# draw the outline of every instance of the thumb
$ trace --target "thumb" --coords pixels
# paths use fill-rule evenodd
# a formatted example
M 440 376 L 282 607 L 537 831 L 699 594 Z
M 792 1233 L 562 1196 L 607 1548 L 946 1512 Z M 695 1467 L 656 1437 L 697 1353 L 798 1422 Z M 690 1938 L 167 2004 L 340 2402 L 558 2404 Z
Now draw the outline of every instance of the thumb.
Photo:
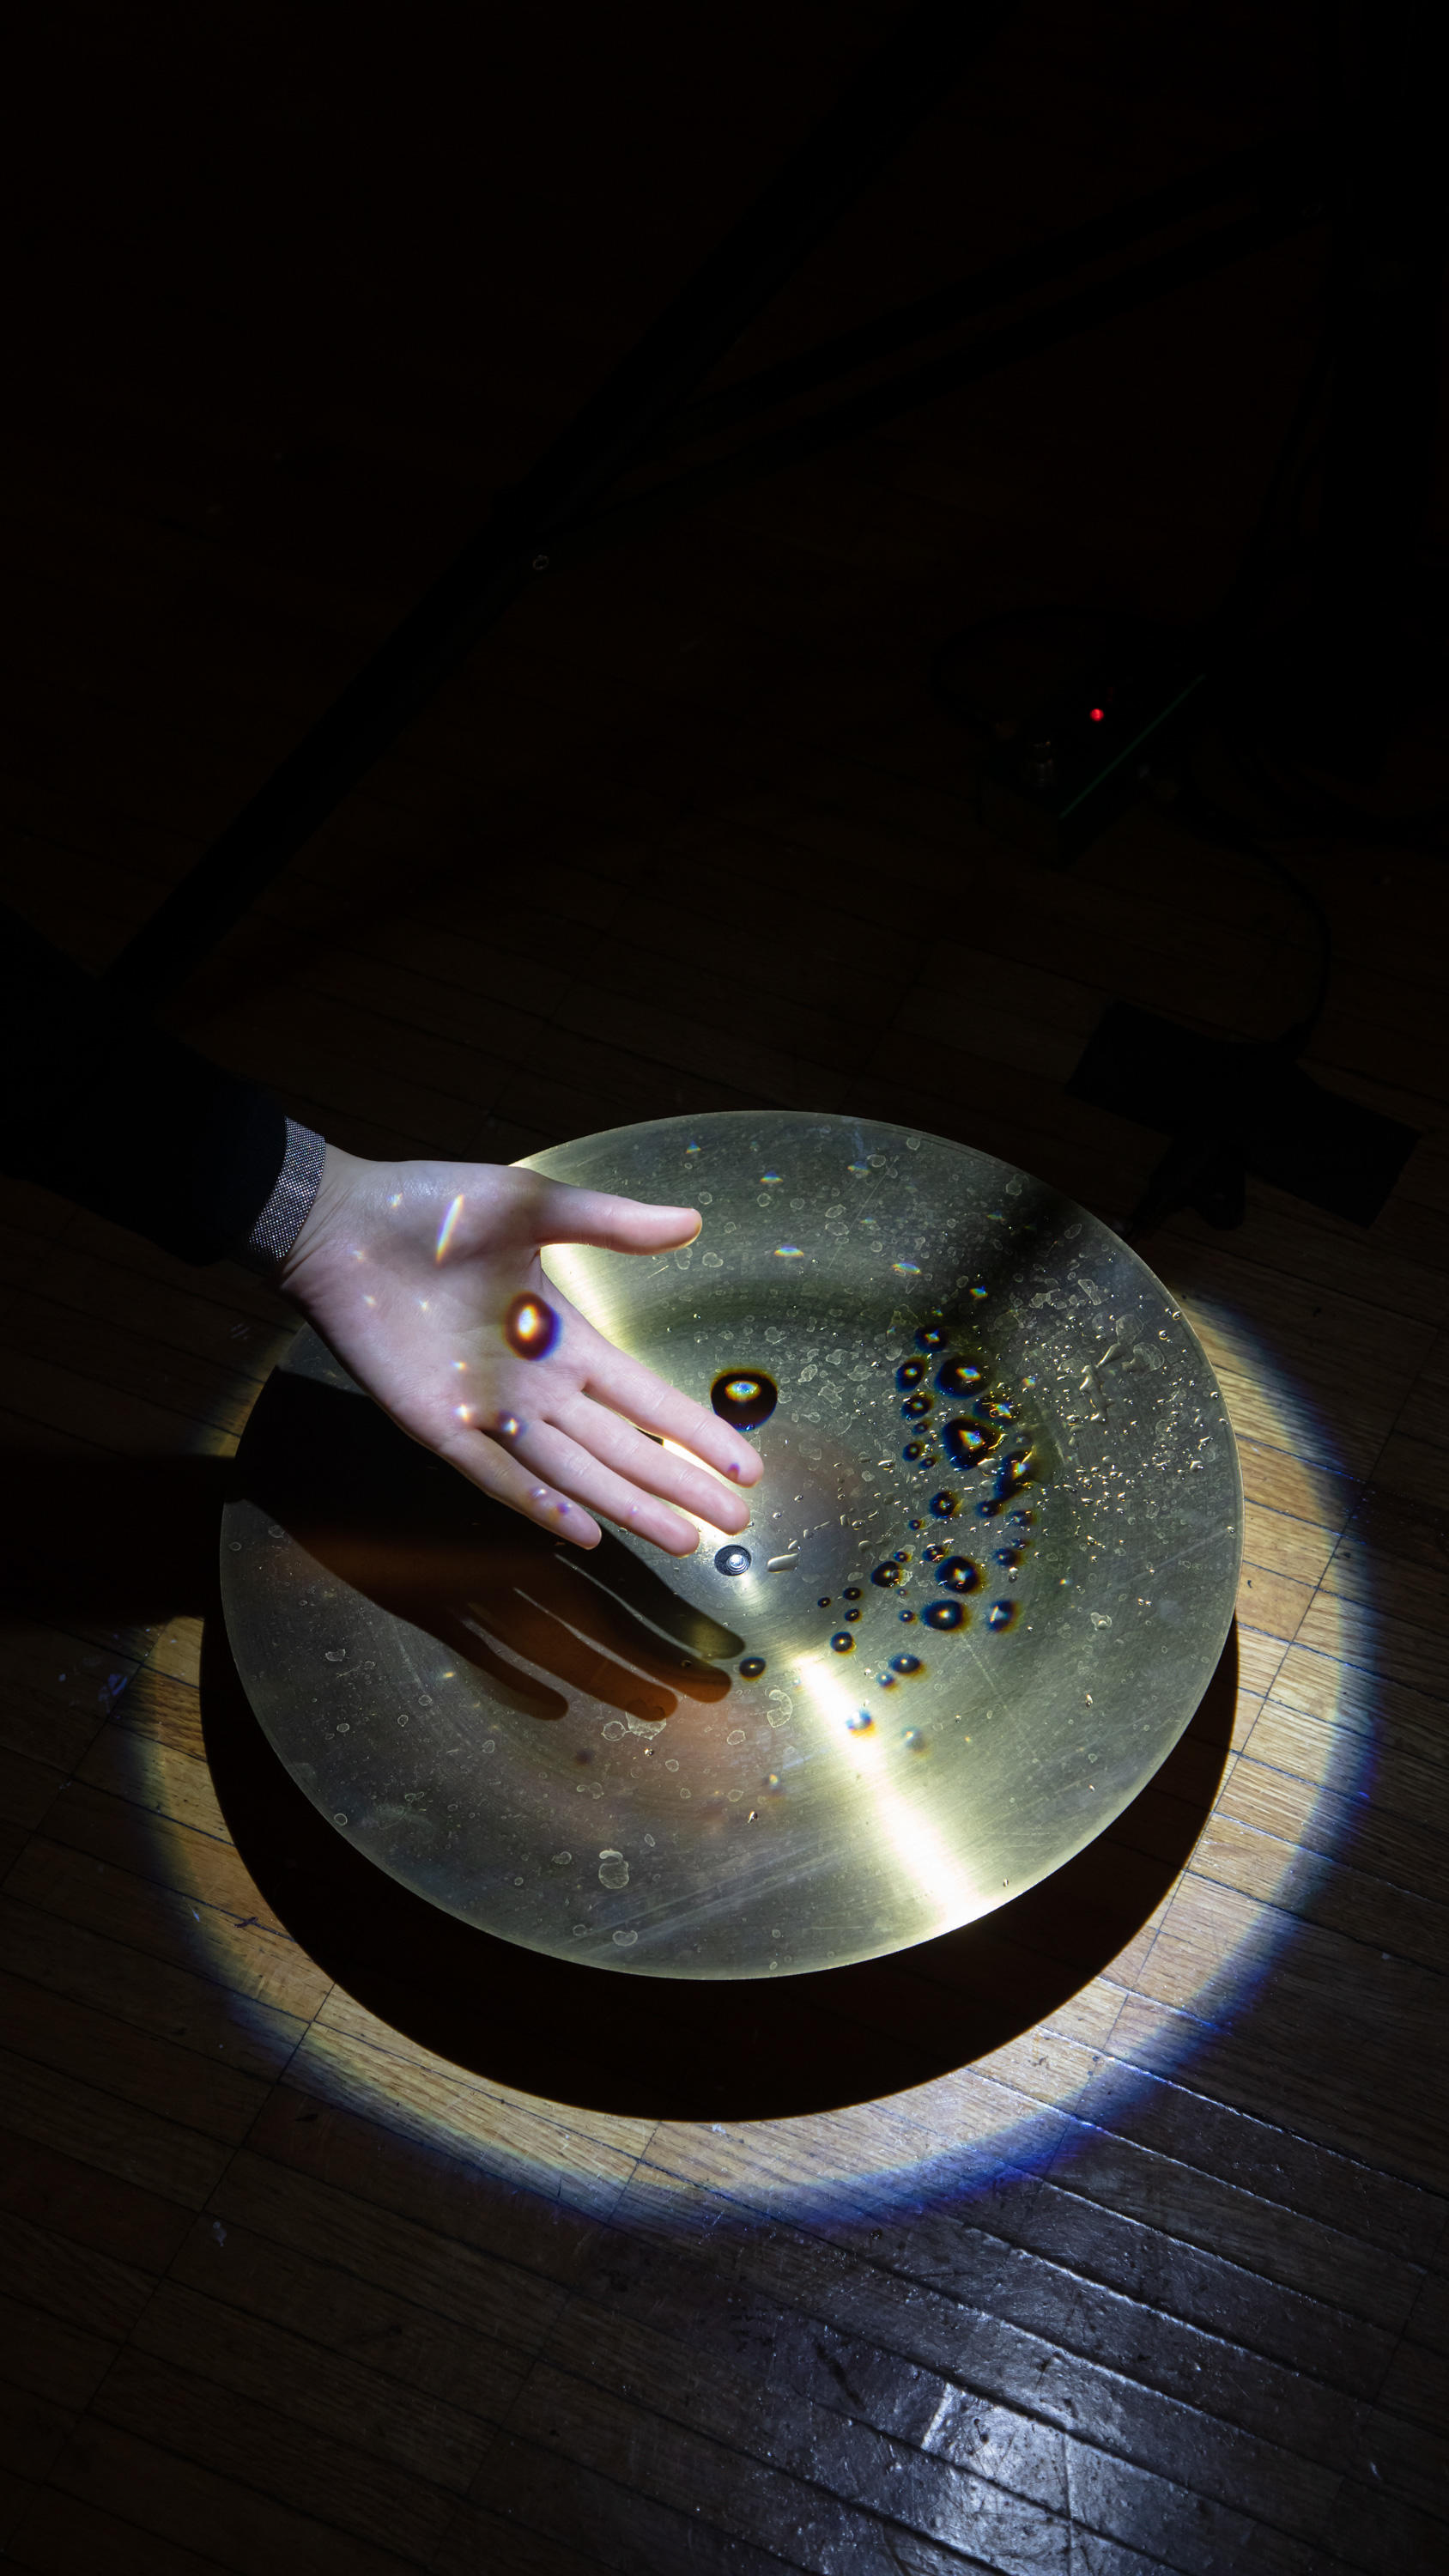
M 563 1184 L 553 1184 L 536 1213 L 539 1243 L 576 1243 L 635 1253 L 672 1249 L 693 1241 L 700 1232 L 702 1221 L 697 1209 L 655 1205 Z

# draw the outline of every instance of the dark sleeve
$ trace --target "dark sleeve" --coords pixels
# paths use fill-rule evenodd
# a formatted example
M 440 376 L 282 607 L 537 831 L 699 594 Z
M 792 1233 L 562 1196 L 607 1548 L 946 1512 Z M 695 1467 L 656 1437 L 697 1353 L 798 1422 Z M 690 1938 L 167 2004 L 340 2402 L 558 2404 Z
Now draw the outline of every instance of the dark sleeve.
M 0 1055 L 5 1075 L 0 1120 L 0 1170 L 50 1187 L 193 1264 L 215 1261 L 242 1244 L 265 1206 L 283 1165 L 287 1139 L 284 1113 L 266 1092 L 229 1074 L 150 1022 L 12 913 L 0 911 Z

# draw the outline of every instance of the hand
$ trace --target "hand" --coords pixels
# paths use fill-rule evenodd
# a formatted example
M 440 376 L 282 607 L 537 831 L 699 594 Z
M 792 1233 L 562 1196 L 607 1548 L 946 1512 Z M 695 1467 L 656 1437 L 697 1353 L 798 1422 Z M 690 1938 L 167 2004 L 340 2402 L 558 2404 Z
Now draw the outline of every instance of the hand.
M 280 1270 L 278 1281 L 356 1380 L 403 1429 L 501 1502 L 584 1549 L 599 1544 L 599 1513 L 677 1557 L 694 1552 L 699 1534 L 686 1511 L 733 1535 L 750 1519 L 740 1488 L 756 1482 L 761 1462 L 745 1441 L 714 1415 L 606 1341 L 544 1278 L 538 1253 L 548 1243 L 579 1243 L 650 1255 L 687 1243 L 700 1231 L 698 1213 L 574 1188 L 511 1167 L 427 1162 L 371 1163 L 328 1146 L 318 1198 Z M 542 1357 L 521 1356 L 505 1337 L 504 1319 L 520 1297 L 541 1300 L 559 1321 L 557 1336 Z M 656 1445 L 649 1432 L 693 1452 L 703 1468 Z

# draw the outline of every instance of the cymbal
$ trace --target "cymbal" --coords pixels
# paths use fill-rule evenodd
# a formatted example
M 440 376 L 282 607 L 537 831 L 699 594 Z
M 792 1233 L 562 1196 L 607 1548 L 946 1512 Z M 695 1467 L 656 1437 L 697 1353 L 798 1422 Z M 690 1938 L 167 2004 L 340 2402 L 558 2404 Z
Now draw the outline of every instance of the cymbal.
M 1167 1290 L 1111 1230 L 1043 1184 L 971 1148 L 882 1124 L 777 1111 L 667 1120 L 597 1134 L 528 1159 L 548 1177 L 702 1210 L 703 1231 L 690 1249 L 648 1260 L 574 1246 L 548 1252 L 546 1272 L 609 1338 L 746 1428 L 765 1465 L 742 1539 L 709 1528 L 684 1562 L 613 1533 L 587 1558 L 499 1509 L 397 1432 L 306 1329 L 264 1390 L 241 1446 L 221 1541 L 223 1603 L 236 1664 L 263 1731 L 308 1797 L 375 1864 L 450 1913 L 524 1946 L 620 1972 L 687 1978 L 779 1977 L 881 1956 L 969 1922 L 1021 1893 L 1080 1851 L 1139 1793 L 1192 1718 L 1231 1625 L 1241 1547 L 1242 1491 L 1225 1405 L 1201 1346 Z

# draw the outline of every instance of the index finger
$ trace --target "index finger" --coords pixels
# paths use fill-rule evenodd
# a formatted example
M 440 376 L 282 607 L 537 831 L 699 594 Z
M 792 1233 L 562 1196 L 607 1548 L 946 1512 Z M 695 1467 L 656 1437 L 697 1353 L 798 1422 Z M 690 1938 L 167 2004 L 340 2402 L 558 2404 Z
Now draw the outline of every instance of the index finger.
M 590 1397 L 627 1416 L 640 1429 L 679 1444 L 741 1488 L 755 1485 L 763 1471 L 763 1461 L 741 1436 L 706 1407 L 681 1393 L 643 1364 L 601 1341 L 584 1388 Z

